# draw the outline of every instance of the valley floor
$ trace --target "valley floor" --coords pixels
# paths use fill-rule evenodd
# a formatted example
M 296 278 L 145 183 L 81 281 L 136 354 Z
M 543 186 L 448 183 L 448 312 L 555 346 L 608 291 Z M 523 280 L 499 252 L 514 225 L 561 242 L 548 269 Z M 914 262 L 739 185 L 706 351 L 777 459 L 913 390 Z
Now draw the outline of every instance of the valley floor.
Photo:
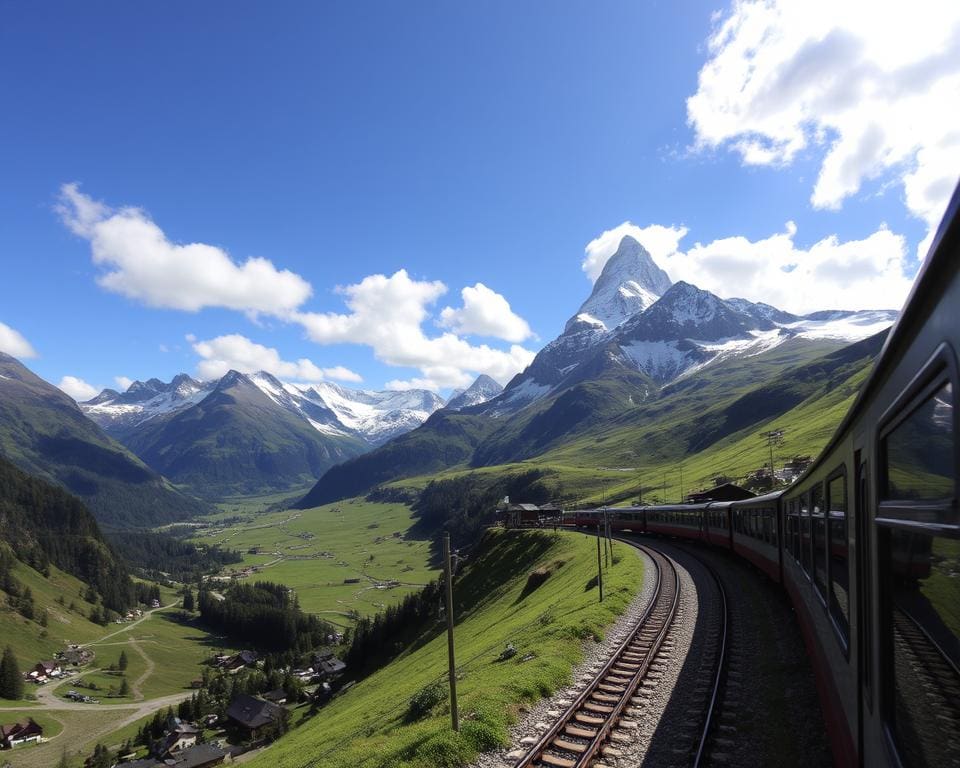
M 415 520 L 409 507 L 403 504 L 369 502 L 362 499 L 352 499 L 312 509 L 258 512 L 251 502 L 223 503 L 221 514 L 203 520 L 192 537 L 195 542 L 239 550 L 244 560 L 223 570 L 224 577 L 234 576 L 250 581 L 259 579 L 282 583 L 295 590 L 302 609 L 340 627 L 350 627 L 357 616 L 371 616 L 436 578 L 437 570 L 430 562 L 430 541 L 412 530 Z
M 87 756 L 98 742 L 111 745 L 120 743 L 126 735 L 118 735 L 118 731 L 162 709 L 172 706 L 191 696 L 190 681 L 199 676 L 202 662 L 223 646 L 223 639 L 211 635 L 190 621 L 182 621 L 175 602 L 147 612 L 141 620 L 120 626 L 110 624 L 100 638 L 85 644 L 97 653 L 95 664 L 61 683 L 53 682 L 28 691 L 37 697 L 25 708 L 18 703 L 0 706 L 0 722 L 31 716 L 43 726 L 48 741 L 38 746 L 30 746 L 3 753 L 3 759 L 14 768 L 44 768 L 58 764 L 65 750 L 68 756 Z M 129 696 L 121 698 L 105 698 L 105 685 L 118 686 L 120 678 L 106 668 L 119 658 L 121 651 L 126 651 L 129 663 L 126 673 L 131 691 Z M 100 704 L 88 704 L 71 701 L 65 698 L 66 691 L 73 689 L 100 698 Z M 82 680 L 96 683 L 102 687 L 100 692 L 84 689 L 77 684 Z

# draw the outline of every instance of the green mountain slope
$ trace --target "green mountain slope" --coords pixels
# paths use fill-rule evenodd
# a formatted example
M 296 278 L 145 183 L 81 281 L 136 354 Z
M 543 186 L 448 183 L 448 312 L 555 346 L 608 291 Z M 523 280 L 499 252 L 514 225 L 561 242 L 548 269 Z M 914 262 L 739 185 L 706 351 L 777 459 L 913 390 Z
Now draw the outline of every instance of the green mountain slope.
M 328 471 L 298 505 L 304 508 L 363 493 L 376 486 L 403 478 L 437 474 L 456 467 L 492 467 L 528 462 L 586 467 L 653 465 L 683 459 L 740 430 L 786 412 L 803 401 L 871 363 L 881 347 L 884 333 L 846 347 L 834 341 L 791 340 L 763 354 L 720 362 L 660 389 L 645 375 L 622 363 L 615 349 L 600 350 L 564 388 L 508 416 L 494 417 L 490 403 L 455 414 L 464 422 L 436 416 L 416 430 L 364 456 Z
M 591 538 L 572 533 L 502 531 L 491 535 L 472 553 L 466 568 L 455 584 L 458 699 L 463 724 L 459 734 L 452 733 L 444 691 L 448 650 L 442 624 L 434 622 L 391 663 L 363 680 L 253 760 L 253 767 L 290 768 L 308 765 L 327 768 L 378 768 L 388 766 L 419 768 L 466 764 L 479 753 L 507 743 L 508 727 L 519 705 L 532 702 L 570 683 L 571 668 L 583 658 L 584 641 L 598 635 L 624 609 L 643 581 L 642 563 L 633 549 L 617 543 L 613 562 L 604 574 L 604 602 L 597 602 L 595 545 Z M 435 706 L 411 707 L 411 700 L 421 692 L 435 689 L 441 694 Z M 513 644 L 518 653 L 503 662 L 498 657 L 508 642 Z
M 206 505 L 178 491 L 125 448 L 108 437 L 84 415 L 74 401 L 58 389 L 36 376 L 14 358 L 0 352 L 0 453 L 26 472 L 63 486 L 83 499 L 101 524 L 119 528 L 155 525 L 187 518 L 206 511 Z
M 321 505 L 328 502 L 361 494 L 375 486 L 402 477 L 438 471 L 469 461 L 476 447 L 494 425 L 488 417 L 471 414 L 469 408 L 461 412 L 437 411 L 419 428 L 400 436 L 371 452 L 331 468 L 295 506 L 304 509 Z
M 366 450 L 365 444 L 357 437 L 320 433 L 307 422 L 280 408 L 243 375 L 235 372 L 224 377 L 213 392 L 201 402 L 166 419 L 153 419 L 126 438 L 126 444 L 151 467 L 203 497 L 210 498 L 268 492 L 304 485 L 334 465 Z

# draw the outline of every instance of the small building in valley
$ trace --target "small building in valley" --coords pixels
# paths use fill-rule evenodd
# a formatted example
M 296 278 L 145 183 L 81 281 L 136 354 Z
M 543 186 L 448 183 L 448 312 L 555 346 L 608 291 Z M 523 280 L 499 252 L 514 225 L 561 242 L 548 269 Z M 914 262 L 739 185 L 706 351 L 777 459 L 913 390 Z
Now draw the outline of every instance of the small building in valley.
M 54 660 L 44 660 L 39 662 L 27 673 L 27 677 L 38 682 L 43 682 L 51 678 L 59 677 L 62 673 L 62 669 L 60 663 Z
M 691 504 L 712 501 L 738 501 L 753 498 L 755 494 L 732 483 L 727 482 L 706 490 L 694 493 L 690 493 L 687 497 L 686 501 Z
M 245 650 L 234 655 L 226 657 L 219 664 L 220 668 L 229 673 L 234 674 L 247 667 L 251 667 L 255 665 L 258 659 L 258 655 L 255 651 Z
M 244 694 L 235 697 L 229 707 L 226 714 L 231 723 L 246 733 L 249 738 L 255 739 L 262 735 L 264 731 L 268 731 L 284 717 L 285 711 L 282 707 L 257 697 Z
M 10 749 L 25 744 L 38 743 L 42 740 L 43 728 L 31 718 L 26 719 L 7 724 L 0 724 L 0 749 Z

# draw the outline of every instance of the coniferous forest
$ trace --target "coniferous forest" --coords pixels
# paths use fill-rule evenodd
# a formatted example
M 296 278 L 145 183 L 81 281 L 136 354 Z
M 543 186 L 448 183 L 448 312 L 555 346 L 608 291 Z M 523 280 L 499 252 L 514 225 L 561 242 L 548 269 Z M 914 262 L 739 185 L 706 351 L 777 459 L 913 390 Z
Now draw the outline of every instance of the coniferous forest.
M 125 566 L 105 540 L 93 516 L 81 501 L 62 489 L 26 474 L 0 456 L 0 538 L 9 548 L 15 558 L 29 565 L 41 573 L 48 573 L 51 564 L 89 584 L 102 598 L 104 607 L 118 612 L 134 604 L 136 597 L 134 585 Z M 9 568 L 13 561 L 7 558 L 1 575 L 5 581 L 10 581 Z
M 328 635 L 335 631 L 331 625 L 303 612 L 294 593 L 285 585 L 262 581 L 251 584 L 234 584 L 226 588 L 219 597 L 206 588 L 200 592 L 198 603 L 202 621 L 215 630 L 267 651 L 305 653 L 325 644 Z

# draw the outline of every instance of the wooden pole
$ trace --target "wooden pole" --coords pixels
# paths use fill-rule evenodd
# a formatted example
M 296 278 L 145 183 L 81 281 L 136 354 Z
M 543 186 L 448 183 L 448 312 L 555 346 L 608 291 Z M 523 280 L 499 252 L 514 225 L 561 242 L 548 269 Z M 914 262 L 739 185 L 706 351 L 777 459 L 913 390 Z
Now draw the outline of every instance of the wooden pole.
M 444 533 L 443 548 L 446 594 L 446 612 L 447 616 L 449 679 L 452 727 L 455 732 L 459 732 L 459 722 L 456 683 L 456 670 L 454 644 L 454 623 L 452 589 L 452 575 L 449 533 Z
M 598 525 L 597 536 L 597 551 L 598 573 L 599 597 L 601 603 L 603 600 L 603 580 L 602 571 L 601 548 L 599 527 Z

